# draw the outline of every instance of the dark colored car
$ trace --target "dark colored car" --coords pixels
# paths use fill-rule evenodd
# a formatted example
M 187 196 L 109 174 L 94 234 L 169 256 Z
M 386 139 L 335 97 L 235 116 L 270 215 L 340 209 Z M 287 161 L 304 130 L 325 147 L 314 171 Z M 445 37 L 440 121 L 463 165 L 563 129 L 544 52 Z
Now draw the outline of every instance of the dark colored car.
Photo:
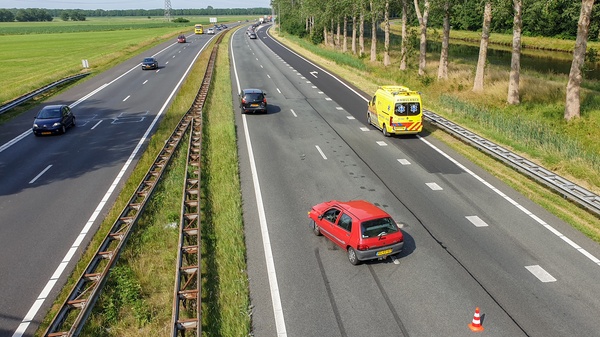
M 240 94 L 240 105 L 242 113 L 251 112 L 260 112 L 267 113 L 267 104 L 266 93 L 259 89 L 243 89 Z
M 177 39 L 178 43 L 186 43 L 186 39 L 185 35 L 179 35 Z
M 373 204 L 363 200 L 355 200 L 344 202 L 333 200 L 318 204 L 312 207 L 308 214 L 311 221 L 311 229 L 316 236 L 323 235 L 346 251 L 349 262 L 354 265 L 366 260 L 381 259 L 400 253 L 404 245 L 403 235 L 397 224 L 388 213 Z
M 143 70 L 148 69 L 157 69 L 158 67 L 158 61 L 153 57 L 146 57 L 145 59 L 144 57 L 142 64 L 142 68 Z
M 32 129 L 35 136 L 58 134 L 64 134 L 67 128 L 76 125 L 75 117 L 70 108 L 66 105 L 50 105 L 42 108 L 35 117 Z

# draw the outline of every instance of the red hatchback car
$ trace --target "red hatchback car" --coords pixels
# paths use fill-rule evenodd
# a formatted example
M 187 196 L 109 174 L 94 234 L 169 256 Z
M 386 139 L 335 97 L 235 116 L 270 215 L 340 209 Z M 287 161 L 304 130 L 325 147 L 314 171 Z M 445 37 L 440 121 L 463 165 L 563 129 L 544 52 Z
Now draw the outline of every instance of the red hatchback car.
M 398 253 L 402 250 L 404 242 L 402 233 L 398 226 L 388 213 L 367 201 L 359 200 L 344 202 L 334 200 L 314 205 L 308 214 L 311 221 L 311 226 L 315 235 L 324 235 L 336 244 L 347 251 L 348 258 L 351 264 L 356 265 L 365 260 L 382 259 Z

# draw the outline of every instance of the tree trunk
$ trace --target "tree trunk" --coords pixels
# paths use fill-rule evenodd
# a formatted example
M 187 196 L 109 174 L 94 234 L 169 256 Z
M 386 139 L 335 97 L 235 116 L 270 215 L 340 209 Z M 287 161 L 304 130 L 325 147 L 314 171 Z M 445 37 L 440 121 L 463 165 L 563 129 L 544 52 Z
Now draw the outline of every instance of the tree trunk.
M 513 39 L 512 48 L 511 69 L 509 77 L 509 82 L 507 100 L 507 104 L 520 104 L 519 90 L 520 72 L 521 35 L 522 29 L 522 0 L 513 0 L 514 17 L 513 26 Z
M 377 39 L 376 34 L 377 30 L 377 26 L 376 22 L 377 14 L 374 8 L 373 1 L 373 0 L 370 1 L 370 5 L 372 16 L 372 22 L 371 43 L 371 47 L 370 51 L 371 53 L 370 57 L 370 61 L 375 62 L 376 60 L 376 49 Z
M 384 21 L 384 31 L 385 35 L 384 42 L 384 55 L 383 62 L 384 66 L 387 66 L 391 64 L 389 52 L 390 40 L 390 33 L 389 12 L 389 0 L 385 0 Z
M 340 21 L 338 17 L 337 21 L 337 25 L 336 40 L 336 44 L 338 47 L 339 48 L 341 44 L 340 45 L 341 31 Z
M 582 0 L 582 5 L 578 25 L 577 36 L 573 53 L 573 60 L 570 71 L 567 87 L 564 117 L 567 121 L 576 118 L 580 118 L 580 88 L 582 80 L 582 69 L 585 59 L 591 14 L 594 0 Z
M 347 52 L 348 48 L 347 47 L 347 16 L 344 15 L 343 22 L 343 51 L 344 53 Z
M 425 75 L 426 59 L 427 28 L 427 24 L 430 5 L 429 0 L 425 0 L 423 13 L 421 13 L 419 6 L 418 0 L 414 0 L 415 8 L 419 22 L 420 32 L 420 43 L 419 66 L 418 75 L 421 76 Z
M 324 45 L 327 46 L 328 44 L 328 36 L 327 27 L 324 25 L 323 29 Z
M 438 69 L 438 79 L 448 79 L 448 62 L 449 46 L 450 24 L 450 1 L 446 0 L 444 4 L 443 32 L 442 45 L 440 56 L 440 63 Z
M 487 54 L 487 50 L 489 41 L 490 28 L 492 11 L 492 6 L 491 1 L 487 0 L 485 5 L 484 12 L 484 18 L 483 23 L 482 36 L 480 45 L 479 56 L 476 71 L 474 83 L 473 91 L 483 91 L 484 81 L 484 73 Z
M 357 36 L 356 31 L 357 33 L 357 28 L 356 24 L 357 22 L 357 18 L 355 14 L 352 17 L 352 53 L 355 55 L 357 52 L 356 40 Z
M 359 56 L 361 57 L 363 56 L 365 52 L 364 39 L 364 9 L 361 8 L 360 17 L 359 22 L 360 20 L 359 33 Z
M 401 47 L 400 52 L 401 56 L 400 65 L 400 70 L 406 70 L 407 66 L 407 40 L 408 36 L 407 31 L 407 0 L 402 0 L 402 17 L 401 22 L 402 20 L 401 37 Z

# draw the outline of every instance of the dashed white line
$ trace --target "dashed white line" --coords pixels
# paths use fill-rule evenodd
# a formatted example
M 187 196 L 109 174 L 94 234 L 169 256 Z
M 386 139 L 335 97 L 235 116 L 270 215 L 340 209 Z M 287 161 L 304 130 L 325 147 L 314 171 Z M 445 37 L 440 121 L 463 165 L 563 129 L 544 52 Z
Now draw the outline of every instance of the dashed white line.
M 100 123 L 102 123 L 103 120 L 98 121 L 91 129 L 92 129 L 92 130 L 96 128 Z
M 276 90 L 280 93 L 282 92 L 278 89 L 280 88 L 276 88 Z
M 313 85 L 312 88 L 314 89 L 318 87 Z
M 266 75 L 268 76 L 266 77 L 271 78 L 269 74 Z
M 327 158 L 321 149 L 318 145 L 315 145 L 316 148 L 323 158 L 323 159 L 327 160 Z
M 403 165 L 410 165 L 411 163 L 406 159 L 397 159 L 400 164 Z
M 142 84 L 144 85 L 145 84 L 149 81 L 147 80 L 145 80 Z
M 370 131 L 369 130 L 369 128 L 367 127 L 360 127 L 360 130 L 364 132 Z
M 387 146 L 388 144 L 384 141 L 377 141 L 377 143 L 376 141 L 377 145 L 382 146 Z
M 435 191 L 440 190 L 444 190 L 436 183 L 426 183 L 426 184 L 430 189 Z
M 336 110 L 344 110 L 344 108 L 340 107 L 336 107 Z
M 290 108 L 291 113 L 295 116 L 293 117 L 298 117 L 292 108 L 291 110 Z
M 259 66 L 262 68 L 264 68 L 262 64 Z
M 130 95 L 129 95 L 123 99 L 123 102 L 128 100 L 130 97 Z
M 331 101 L 332 99 L 328 97 L 326 97 L 325 100 L 327 101 Z
M 324 94 L 324 92 L 320 91 L 319 90 L 318 94 Z
M 477 216 L 466 216 L 466 219 L 470 221 L 471 223 L 477 227 L 488 227 L 488 224 L 482 220 L 482 219 Z
M 53 166 L 51 165 L 49 165 L 35 177 L 28 183 L 31 184 L 33 183 L 39 178 L 47 171 Z
M 546 283 L 547 282 L 555 282 L 557 278 L 555 278 L 541 267 L 542 266 L 536 265 L 532 265 L 530 266 L 526 266 L 524 267 L 528 270 L 542 282 Z
M 355 120 L 355 117 L 353 116 L 347 116 L 347 119 L 350 120 Z

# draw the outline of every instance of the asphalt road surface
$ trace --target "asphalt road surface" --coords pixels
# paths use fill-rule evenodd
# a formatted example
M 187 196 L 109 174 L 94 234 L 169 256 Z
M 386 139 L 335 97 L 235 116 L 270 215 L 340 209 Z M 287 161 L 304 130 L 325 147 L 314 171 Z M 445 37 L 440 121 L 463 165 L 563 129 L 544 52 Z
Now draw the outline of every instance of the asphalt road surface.
M 476 307 L 480 307 L 485 336 L 600 336 L 600 270 L 598 245 L 560 220 L 442 144 L 425 132 L 416 137 L 384 137 L 381 132 L 366 124 L 366 100 L 371 97 L 279 44 L 268 35 L 269 25 L 258 28 L 258 39 L 249 39 L 243 30 L 236 31 L 231 40 L 233 97 L 238 135 L 254 336 L 466 336 L 473 333 L 469 328 Z M 405 250 L 394 258 L 352 266 L 343 251 L 324 238 L 313 236 L 306 213 L 312 205 L 331 199 L 365 199 L 381 207 L 403 224 Z M 240 114 L 237 92 L 242 88 L 259 88 L 268 92 L 268 114 Z
M 34 137 L 30 130 L 37 107 L 0 126 L 0 285 L 0 336 L 32 336 L 91 238 L 135 165 L 146 144 L 187 73 L 212 36 L 187 34 L 189 42 L 177 44 L 175 40 L 166 42 L 82 83 L 44 103 L 70 105 L 76 117 L 77 126 L 58 136 Z M 155 56 L 160 64 L 158 70 L 141 70 L 140 61 L 146 56 Z

